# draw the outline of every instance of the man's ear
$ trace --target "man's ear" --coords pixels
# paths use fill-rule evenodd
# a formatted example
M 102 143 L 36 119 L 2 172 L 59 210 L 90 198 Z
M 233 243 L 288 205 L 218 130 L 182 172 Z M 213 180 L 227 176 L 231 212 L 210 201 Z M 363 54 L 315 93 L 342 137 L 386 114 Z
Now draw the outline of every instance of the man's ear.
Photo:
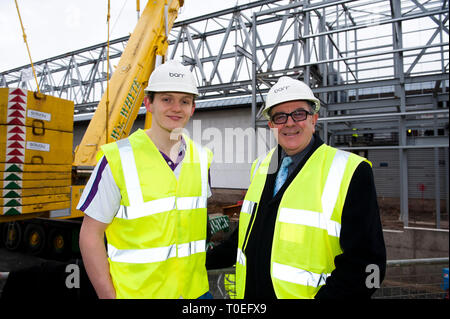
M 192 117 L 194 113 L 196 105 L 194 100 L 193 102 L 192 108 L 191 112 L 191 115 L 190 116 Z
M 144 104 L 147 111 L 148 112 L 152 113 L 152 111 L 151 107 L 152 103 L 151 104 L 150 99 L 148 95 L 145 95 L 144 98 Z
M 313 124 L 314 128 L 313 132 L 315 132 L 315 127 L 317 123 L 319 115 L 320 114 L 316 113 L 312 115 Z

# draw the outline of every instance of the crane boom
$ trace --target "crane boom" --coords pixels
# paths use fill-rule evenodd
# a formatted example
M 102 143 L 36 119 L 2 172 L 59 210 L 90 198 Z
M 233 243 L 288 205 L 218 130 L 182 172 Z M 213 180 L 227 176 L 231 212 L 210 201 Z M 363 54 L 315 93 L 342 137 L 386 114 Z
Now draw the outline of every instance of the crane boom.
M 168 34 L 185 0 L 149 0 L 124 50 L 117 67 L 110 80 L 108 88 L 109 96 L 103 95 L 84 135 L 72 158 L 73 122 L 73 102 L 20 89 L 0 89 L 0 182 L 0 232 L 5 235 L 0 237 L 0 241 L 8 250 L 18 250 L 24 243 L 28 251 L 38 254 L 48 249 L 51 255 L 62 257 L 71 252 L 77 252 L 77 239 L 81 223 L 78 219 L 84 215 L 82 211 L 76 209 L 87 181 L 96 163 L 96 155 L 101 145 L 123 138 L 129 135 L 143 101 L 145 89 L 158 56 L 164 56 L 168 47 Z M 151 117 L 147 114 L 145 127 L 148 127 L 148 121 Z
M 179 8 L 183 6 L 184 0 L 173 0 L 167 1 L 157 0 L 148 2 L 124 50 L 117 67 L 110 80 L 108 115 L 106 115 L 108 97 L 104 94 L 92 118 L 80 144 L 75 150 L 73 166 L 96 166 L 96 155 L 101 145 L 123 138 L 128 136 L 142 104 L 144 95 L 144 90 L 147 85 L 149 77 L 155 66 L 156 55 L 165 55 L 168 46 L 167 35 L 177 17 Z

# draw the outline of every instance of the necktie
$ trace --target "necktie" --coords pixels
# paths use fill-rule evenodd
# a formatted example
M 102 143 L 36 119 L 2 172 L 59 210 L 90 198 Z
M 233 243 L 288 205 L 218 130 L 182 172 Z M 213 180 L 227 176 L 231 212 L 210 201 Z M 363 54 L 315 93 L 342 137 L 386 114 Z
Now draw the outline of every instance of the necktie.
M 288 168 L 289 166 L 292 162 L 292 158 L 288 156 L 285 156 L 283 160 L 280 167 L 276 178 L 273 196 L 275 196 L 286 180 L 288 175 Z

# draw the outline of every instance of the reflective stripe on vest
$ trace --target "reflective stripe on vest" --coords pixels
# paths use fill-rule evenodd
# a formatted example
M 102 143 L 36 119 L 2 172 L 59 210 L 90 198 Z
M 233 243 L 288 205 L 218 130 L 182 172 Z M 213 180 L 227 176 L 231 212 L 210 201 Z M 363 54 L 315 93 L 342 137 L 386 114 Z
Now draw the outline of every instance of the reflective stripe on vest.
M 129 200 L 129 206 L 121 205 L 116 216 L 117 218 L 130 219 L 140 218 L 154 214 L 169 211 L 174 209 L 183 210 L 189 210 L 199 208 L 206 208 L 207 202 L 208 178 L 208 156 L 206 150 L 201 147 L 197 147 L 199 151 L 202 191 L 202 196 L 196 197 L 184 197 L 176 198 L 175 196 L 144 202 L 141 189 L 133 152 L 130 143 L 128 139 L 124 139 L 117 141 L 121 162 L 127 164 L 122 167 L 126 187 Z
M 338 197 L 345 170 L 350 154 L 349 152 L 343 151 L 338 149 L 333 159 L 324 188 L 321 199 L 322 207 L 322 212 L 325 216 L 325 218 L 329 223 Z M 339 231 L 332 236 L 339 237 L 340 233 L 340 224 L 336 223 L 339 227 Z
M 279 221 L 281 222 L 301 225 L 319 228 L 326 230 L 330 236 L 339 237 L 341 227 L 339 223 L 327 219 L 325 214 L 317 212 L 297 209 L 281 208 L 280 210 Z
M 241 213 L 246 213 L 250 215 L 251 215 L 253 211 L 256 204 L 256 202 L 245 200 L 244 199 L 241 209 Z
M 139 180 L 137 169 L 135 164 L 135 160 L 132 148 L 128 138 L 126 138 L 116 142 L 119 150 L 121 162 L 127 165 L 122 165 L 123 173 L 130 206 L 138 205 L 143 203 L 143 198 L 140 185 Z
M 206 240 L 197 240 L 199 241 L 195 241 L 183 244 L 179 244 L 178 247 L 178 257 L 183 258 L 181 257 L 185 257 L 198 253 L 202 253 L 206 251 Z
M 239 248 L 238 247 L 237 258 L 237 262 L 242 265 L 245 266 L 246 264 L 246 257 L 242 250 Z
M 172 210 L 174 209 L 183 210 L 189 210 L 199 208 L 207 208 L 207 196 L 193 197 L 183 197 L 177 198 L 173 195 L 172 197 L 162 198 L 132 206 L 121 206 L 116 216 L 118 218 L 128 219 L 133 219 L 148 216 L 154 214 Z
M 340 223 L 331 220 L 331 216 L 336 203 L 348 158 L 350 153 L 341 150 L 337 150 L 330 168 L 321 199 L 323 212 L 318 212 L 298 209 L 286 208 L 280 208 L 279 222 L 296 224 L 319 228 L 326 230 L 329 236 L 340 237 L 340 233 L 341 227 Z
M 326 278 L 332 274 L 319 274 L 298 268 L 273 262 L 272 265 L 272 274 L 275 278 L 289 282 L 306 286 L 318 287 L 325 284 Z
M 149 263 L 166 261 L 167 259 L 175 257 L 186 257 L 198 253 L 202 253 L 206 251 L 206 240 L 199 240 L 192 242 L 178 245 L 174 244 L 166 247 L 161 247 L 145 249 L 118 249 L 108 243 L 108 255 L 111 260 L 115 262 L 138 263 Z
M 262 162 L 263 162 L 263 158 L 257 158 L 257 160 L 255 164 L 251 173 L 251 176 L 250 181 L 252 181 Z

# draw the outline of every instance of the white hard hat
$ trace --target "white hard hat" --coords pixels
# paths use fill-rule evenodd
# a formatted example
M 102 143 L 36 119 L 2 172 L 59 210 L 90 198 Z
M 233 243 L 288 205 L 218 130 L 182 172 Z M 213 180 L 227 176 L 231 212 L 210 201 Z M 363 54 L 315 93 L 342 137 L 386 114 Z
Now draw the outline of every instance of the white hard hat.
M 174 60 L 170 60 L 155 68 L 150 77 L 148 85 L 144 92 L 180 92 L 193 94 L 198 97 L 198 92 L 195 79 L 191 71 L 185 66 Z
M 312 102 L 315 106 L 313 111 L 317 113 L 320 108 L 320 102 L 314 95 L 310 87 L 303 82 L 298 80 L 293 79 L 287 76 L 281 76 L 278 81 L 269 91 L 266 97 L 265 106 L 262 113 L 267 119 L 270 119 L 269 110 L 273 107 L 281 103 L 298 100 L 303 100 Z

